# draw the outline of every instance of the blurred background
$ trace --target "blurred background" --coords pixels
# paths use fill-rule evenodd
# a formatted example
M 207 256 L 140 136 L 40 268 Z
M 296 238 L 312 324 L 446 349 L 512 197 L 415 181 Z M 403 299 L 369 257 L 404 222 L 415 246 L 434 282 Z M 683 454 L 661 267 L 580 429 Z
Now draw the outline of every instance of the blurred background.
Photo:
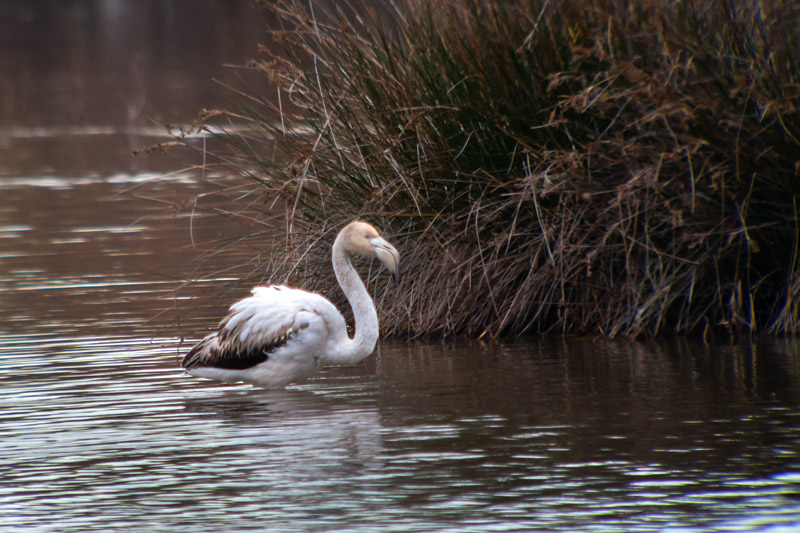
M 154 144 L 172 141 L 166 126 L 187 127 L 202 109 L 232 105 L 238 96 L 231 86 L 264 83 L 241 66 L 257 54 L 257 45 L 265 36 L 265 13 L 248 0 L 3 0 L 0 4 L 0 302 L 0 331 L 58 333 L 73 330 L 76 323 L 118 331 L 140 326 L 143 319 L 170 332 L 176 329 L 175 318 L 160 317 L 164 307 L 174 307 L 173 287 L 193 273 L 198 256 L 217 248 L 220 240 L 234 239 L 252 231 L 247 225 L 229 221 L 215 214 L 217 204 L 230 209 L 223 195 L 214 194 L 241 182 L 201 168 L 204 155 L 198 150 L 176 149 L 133 156 L 133 152 Z M 164 287 L 165 292 L 135 292 L 138 282 Z M 196 147 L 204 147 L 206 139 L 196 139 Z M 208 265 L 211 273 L 224 267 Z
M 240 83 L 247 75 L 240 66 L 257 53 L 257 43 L 264 40 L 265 15 L 248 0 L 5 0 L 0 3 L 0 176 L 53 174 L 77 176 L 131 169 L 140 170 L 165 162 L 145 157 L 132 161 L 130 151 L 165 133 L 165 126 L 190 123 L 200 109 L 227 105 L 236 95 L 227 85 Z M 252 78 L 245 83 L 260 83 Z

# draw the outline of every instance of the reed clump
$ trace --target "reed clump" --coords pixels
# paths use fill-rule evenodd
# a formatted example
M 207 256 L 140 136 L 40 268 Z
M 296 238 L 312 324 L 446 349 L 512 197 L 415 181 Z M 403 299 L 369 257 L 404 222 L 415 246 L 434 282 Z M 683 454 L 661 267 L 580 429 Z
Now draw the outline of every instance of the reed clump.
M 587 0 L 501 2 L 485 0 L 394 0 L 377 9 L 364 0 L 345 4 L 282 0 L 264 3 L 275 17 L 270 48 L 250 64 L 279 89 L 279 102 L 254 93 L 236 116 L 251 122 L 251 133 L 224 136 L 233 151 L 226 158 L 284 204 L 305 255 L 290 280 L 329 294 L 334 282 L 328 261 L 329 247 L 315 245 L 347 221 L 360 216 L 381 226 L 402 252 L 403 279 L 399 287 L 383 287 L 384 279 L 373 275 L 384 334 L 497 336 L 550 331 L 630 336 L 715 331 L 797 333 L 800 280 L 798 200 L 800 196 L 800 10 L 794 2 L 780 0 L 703 2 Z

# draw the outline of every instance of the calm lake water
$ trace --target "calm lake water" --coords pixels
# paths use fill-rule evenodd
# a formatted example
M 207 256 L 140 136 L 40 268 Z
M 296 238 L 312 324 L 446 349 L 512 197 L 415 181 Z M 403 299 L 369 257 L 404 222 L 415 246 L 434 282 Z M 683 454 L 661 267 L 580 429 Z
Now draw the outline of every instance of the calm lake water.
M 223 315 L 226 305 L 248 291 L 234 281 L 258 271 L 257 251 L 246 245 L 212 257 L 203 255 L 254 230 L 246 219 L 224 219 L 213 213 L 216 207 L 232 209 L 245 193 L 239 181 L 207 172 L 178 170 L 195 162 L 166 157 L 129 158 L 130 147 L 162 140 L 147 125 L 147 114 L 169 116 L 168 103 L 180 95 L 183 108 L 210 107 L 225 99 L 197 80 L 217 75 L 189 49 L 173 57 L 142 48 L 144 83 L 144 102 L 120 91 L 123 110 L 138 102 L 142 116 L 116 115 L 112 86 L 139 68 L 121 60 L 120 73 L 98 80 L 91 61 L 58 75 L 64 63 L 53 60 L 47 85 L 34 82 L 45 73 L 23 62 L 48 53 L 45 45 L 16 56 L 0 53 L 6 88 L 0 133 L 0 531 L 321 531 L 743 531 L 786 532 L 800 530 L 800 343 L 777 339 L 757 343 L 705 345 L 680 339 L 643 342 L 549 338 L 499 342 L 383 340 L 374 356 L 357 366 L 327 369 L 307 382 L 276 392 L 189 378 L 178 368 L 181 355 Z M 197 0 L 209 20 L 237 21 L 254 32 L 249 12 L 225 8 L 229 3 Z M 43 2 L 10 2 L 0 12 L 8 21 L 35 20 Z M 63 2 L 72 25 L 94 19 L 95 2 Z M 179 5 L 141 2 L 164 20 L 181 20 Z M 75 59 L 84 45 L 67 35 L 57 40 L 59 54 Z M 127 2 L 111 2 L 104 17 L 121 24 Z M 86 120 L 69 115 L 75 90 L 82 95 Z M 215 59 L 247 52 L 233 41 Z M 184 60 L 193 67 L 179 76 L 173 69 Z M 39 106 L 27 88 L 35 86 L 43 95 Z M 185 32 L 204 28 L 195 20 Z
M 208 296 L 183 301 L 175 278 L 191 274 L 199 251 L 191 245 L 189 216 L 174 214 L 153 199 L 180 201 L 212 187 L 189 176 L 119 175 L 80 179 L 3 177 L 0 186 L 0 531 L 174 530 L 204 531 L 278 530 L 475 531 L 498 530 L 557 531 L 795 531 L 800 525 L 800 354 L 797 343 L 775 340 L 753 345 L 704 345 L 680 340 L 646 343 L 548 338 L 496 343 L 383 341 L 377 354 L 361 365 L 326 370 L 307 383 L 269 392 L 242 385 L 223 385 L 184 376 L 177 363 L 187 347 L 180 335 L 196 338 L 222 315 L 224 303 Z M 192 218 L 194 241 L 208 242 L 220 228 L 218 216 Z M 227 279 L 209 277 L 206 284 L 219 289 Z

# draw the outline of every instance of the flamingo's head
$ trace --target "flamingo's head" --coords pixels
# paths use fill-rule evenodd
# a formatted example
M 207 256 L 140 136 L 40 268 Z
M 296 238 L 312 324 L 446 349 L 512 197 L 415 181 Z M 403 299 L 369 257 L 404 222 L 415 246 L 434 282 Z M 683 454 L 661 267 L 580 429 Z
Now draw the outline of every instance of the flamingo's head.
M 360 221 L 354 221 L 347 225 L 341 232 L 341 236 L 344 240 L 345 248 L 349 252 L 366 257 L 375 257 L 380 260 L 393 275 L 397 282 L 399 279 L 399 254 L 396 248 L 384 239 L 372 225 L 366 222 Z

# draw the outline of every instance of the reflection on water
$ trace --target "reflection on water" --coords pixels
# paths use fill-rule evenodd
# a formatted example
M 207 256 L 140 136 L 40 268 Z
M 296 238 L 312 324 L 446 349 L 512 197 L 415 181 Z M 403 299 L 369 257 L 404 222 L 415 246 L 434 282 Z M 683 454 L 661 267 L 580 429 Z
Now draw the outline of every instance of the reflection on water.
M 800 526 L 798 443 L 800 436 L 796 347 L 790 344 L 710 350 L 687 344 L 644 346 L 625 342 L 545 341 L 489 344 L 384 342 L 378 356 L 356 367 L 327 370 L 308 383 L 275 392 L 187 379 L 178 371 L 175 340 L 154 338 L 4 335 L 0 340 L 0 414 L 1 528 L 58 525 L 58 530 L 182 528 L 201 530 L 361 528 L 402 531 L 514 528 L 549 531 L 647 531 L 666 528 L 734 530 Z M 775 374 L 783 376 L 775 388 L 760 388 L 759 381 Z M 744 377 L 737 372 L 743 364 L 754 372 Z M 763 365 L 751 364 L 757 354 Z
M 160 204 L 201 197 L 210 185 L 185 174 L 160 179 L 158 175 L 0 180 L 0 442 L 0 529 L 112 530 L 364 529 L 398 531 L 523 529 L 545 531 L 760 530 L 789 532 L 800 525 L 800 346 L 791 340 L 711 347 L 686 341 L 642 342 L 544 339 L 500 343 L 387 341 L 365 364 L 326 370 L 307 383 L 276 392 L 186 378 L 179 367 L 182 333 L 196 338 L 215 322 L 224 304 L 210 297 L 225 279 L 210 277 L 206 293 L 175 294 L 176 278 L 189 271 L 207 242 L 248 230 L 206 215 L 191 220 L 196 247 L 190 244 L 189 218 Z M 241 257 L 220 256 L 210 269 L 239 265 L 237 272 L 249 268 Z
M 798 531 L 800 525 L 800 344 L 785 339 L 716 347 L 678 340 L 646 343 L 577 339 L 534 339 L 502 343 L 385 341 L 376 355 L 357 366 L 327 369 L 306 383 L 275 392 L 186 378 L 179 367 L 185 337 L 197 339 L 223 314 L 225 303 L 247 292 L 242 286 L 215 298 L 224 284 L 258 270 L 251 244 L 232 246 L 253 229 L 245 219 L 223 219 L 212 214 L 225 195 L 206 195 L 237 184 L 207 172 L 176 172 L 175 159 L 129 159 L 131 139 L 155 138 L 144 117 L 155 118 L 180 92 L 193 112 L 210 95 L 190 92 L 191 75 L 222 59 L 205 48 L 206 41 L 236 43 L 227 23 L 209 34 L 201 15 L 228 21 L 244 17 L 238 3 L 212 0 L 185 2 L 94 2 L 76 0 L 56 4 L 66 11 L 45 21 L 43 35 L 64 44 L 58 51 L 35 46 L 25 50 L 22 61 L 0 46 L 0 119 L 13 119 L 0 125 L 0 526 L 1 531 L 229 531 L 257 530 L 492 531 Z M 12 24 L 32 21 L 48 1 L 0 5 L 0 44 L 29 35 Z M 205 41 L 196 56 L 162 54 L 154 43 L 177 43 L 189 29 Z M 151 37 L 130 41 L 109 32 L 135 4 L 141 11 L 131 27 Z M 96 58 L 127 58 L 103 75 Z M 197 265 L 201 254 L 230 243 L 228 251 Z M 80 31 L 95 15 L 110 23 Z M 92 49 L 88 44 L 106 38 L 117 44 Z M 167 27 L 184 28 L 174 34 L 147 34 Z M 192 287 L 175 290 L 186 277 L 198 280 Z M 211 48 L 226 57 L 238 47 Z M 184 12 L 195 17 L 167 26 Z M 133 92 L 123 90 L 138 75 Z
M 201 181 L 190 174 L 155 174 L 38 178 L 19 176 L 0 180 L 0 443 L 0 530 L 293 530 L 361 529 L 387 531 L 477 530 L 594 531 L 793 531 L 800 526 L 800 344 L 789 340 L 712 347 L 680 340 L 639 343 L 623 341 L 540 339 L 498 343 L 385 341 L 376 355 L 357 366 L 327 369 L 308 382 L 277 392 L 184 377 L 178 362 L 188 347 L 181 337 L 199 338 L 223 314 L 225 303 L 246 292 L 240 287 L 221 299 L 213 295 L 232 278 L 252 272 L 251 249 L 234 248 L 194 271 L 198 255 L 251 229 L 212 215 L 215 199 L 204 194 L 229 184 L 224 177 Z M 207 281 L 177 292 L 177 280 L 188 275 Z M 176 205 L 208 206 L 191 216 Z
M 53 175 L 81 177 L 93 174 L 104 176 L 122 171 L 132 173 L 175 168 L 176 158 L 166 163 L 163 156 L 140 155 L 132 159 L 131 152 L 166 139 L 167 125 L 189 125 L 201 109 L 238 106 L 235 92 L 229 87 L 244 84 L 259 88 L 264 78 L 240 67 L 257 54 L 257 44 L 265 40 L 265 12 L 254 7 L 255 2 L 222 0 L 130 0 L 99 2 L 92 0 L 5 0 L 0 3 L 0 177 Z
M 251 228 L 209 213 L 221 199 L 206 197 L 207 192 L 227 187 L 227 179 L 221 178 L 201 182 L 187 174 L 158 175 L 152 174 L 132 175 L 119 174 L 105 177 L 64 178 L 54 177 L 0 179 L 0 332 L 51 333 L 54 328 L 83 335 L 82 327 L 92 327 L 92 333 L 118 335 L 121 328 L 153 336 L 152 324 L 142 324 L 147 320 L 161 325 L 156 335 L 194 334 L 194 321 L 206 328 L 209 315 L 222 312 L 217 305 L 196 307 L 181 320 L 182 329 L 176 333 L 175 314 L 186 306 L 186 298 L 199 295 L 211 296 L 227 278 L 219 275 L 207 277 L 191 291 L 176 292 L 178 280 L 193 274 L 197 259 L 206 251 L 248 233 Z M 248 261 L 242 254 L 250 251 L 242 246 L 223 257 L 209 260 L 200 276 Z M 188 204 L 195 209 L 180 208 Z
M 209 530 L 256 526 L 271 515 L 276 519 L 289 512 L 292 494 L 298 497 L 298 503 L 330 500 L 321 491 L 339 492 L 338 478 L 376 466 L 380 450 L 378 414 L 370 407 L 340 403 L 306 391 L 267 393 L 255 390 L 188 388 L 174 365 L 174 347 L 122 338 L 57 339 L 47 342 L 47 368 L 3 387 L 0 432 L 4 445 L 0 457 L 4 479 L 0 491 L 0 529 L 58 524 L 58 530 L 127 528 L 144 529 L 189 525 L 194 529 L 205 521 Z
M 0 8 L 0 125 L 35 126 L 109 126 L 118 131 L 160 123 L 184 123 L 195 116 L 200 107 L 220 105 L 232 94 L 213 78 L 229 83 L 247 74 L 242 69 L 226 68 L 222 65 L 240 65 L 257 53 L 257 43 L 264 40 L 264 13 L 254 8 L 251 2 L 223 0 L 125 0 L 99 2 L 92 0 L 3 0 Z

